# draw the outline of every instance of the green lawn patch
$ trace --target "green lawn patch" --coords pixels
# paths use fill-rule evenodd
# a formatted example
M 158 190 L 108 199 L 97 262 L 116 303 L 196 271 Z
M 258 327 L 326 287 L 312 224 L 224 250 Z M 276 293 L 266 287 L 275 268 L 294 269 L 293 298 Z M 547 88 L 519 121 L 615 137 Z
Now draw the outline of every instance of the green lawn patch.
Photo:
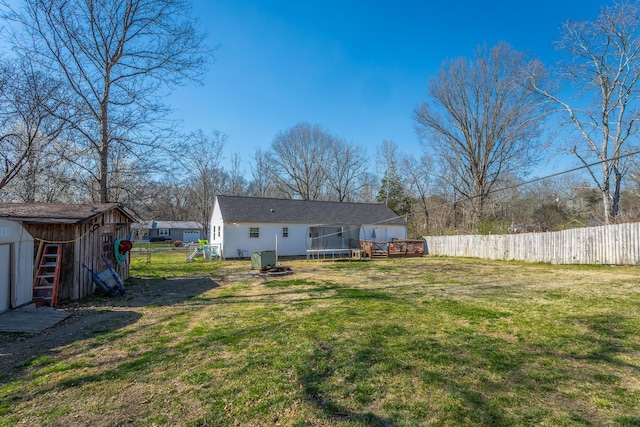
M 162 259 L 132 265 L 131 300 L 113 300 L 119 310 L 136 313 L 131 322 L 82 338 L 19 363 L 0 379 L 0 425 L 174 425 L 197 426 L 263 425 L 306 426 L 413 426 L 420 425 L 553 426 L 640 426 L 640 271 L 637 267 L 599 268 L 425 257 L 414 259 L 334 263 L 306 261 L 286 262 L 294 271 L 294 275 L 265 279 L 250 271 L 249 261 L 184 263 L 186 267 Z M 185 279 L 207 277 L 200 293 L 166 301 L 139 303 L 135 295 L 152 293 L 162 277 L 171 277 L 172 293 L 189 283 L 175 278 L 181 276 Z M 90 300 L 83 309 L 92 310 Z

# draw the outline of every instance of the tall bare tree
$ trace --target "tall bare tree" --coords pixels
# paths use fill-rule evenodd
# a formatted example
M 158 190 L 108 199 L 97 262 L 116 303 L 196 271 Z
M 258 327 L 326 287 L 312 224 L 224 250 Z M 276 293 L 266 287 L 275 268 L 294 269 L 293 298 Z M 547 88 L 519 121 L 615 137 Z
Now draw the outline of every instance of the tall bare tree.
M 367 203 L 374 203 L 379 189 L 379 178 L 373 173 L 367 171 L 359 177 L 358 182 L 358 190 L 355 196 L 354 202 Z
M 227 135 L 215 129 L 209 137 L 199 129 L 188 138 L 186 147 L 182 151 L 183 167 L 187 172 L 187 186 L 186 191 L 193 207 L 193 217 L 203 224 L 203 233 L 208 233 L 212 213 L 214 197 L 226 191 L 229 181 L 229 175 L 222 169 L 223 151 L 228 139 Z
M 321 166 L 325 169 L 327 184 L 328 198 L 334 200 L 341 202 L 346 201 L 353 201 L 357 198 L 357 194 L 363 184 L 361 179 L 367 171 L 367 161 L 362 148 L 339 138 L 335 138 L 332 145 L 327 147 L 328 153 L 327 162 Z
M 64 93 L 60 82 L 40 71 L 33 68 L 29 62 L 22 60 L 3 60 L 0 64 L 0 190 L 16 179 L 29 173 L 29 180 L 36 183 L 34 174 L 58 163 L 60 159 L 58 153 L 49 148 L 58 140 L 64 129 L 64 123 L 56 117 L 65 108 L 60 99 Z M 28 200 L 35 199 L 35 188 L 28 191 L 29 195 L 22 194 Z
M 264 151 L 259 148 L 254 152 L 253 161 L 251 165 L 251 175 L 252 179 L 248 186 L 248 194 L 255 197 L 269 197 L 275 195 L 276 188 L 275 183 L 276 175 L 273 171 L 267 155 Z
M 500 43 L 493 48 L 479 47 L 471 60 L 464 58 L 447 61 L 441 66 L 437 76 L 431 79 L 428 86 L 429 101 L 422 103 L 414 112 L 417 133 L 421 136 L 426 147 L 434 152 L 447 172 L 454 176 L 450 181 L 456 191 L 472 203 L 472 227 L 483 217 L 485 204 L 489 199 L 492 190 L 502 174 L 509 172 L 514 174 L 521 173 L 530 166 L 539 147 L 538 139 L 541 134 L 541 121 L 544 111 L 541 96 L 529 90 L 521 83 L 523 78 L 541 66 L 537 61 L 529 61 L 521 54 L 505 43 Z
M 241 157 L 238 153 L 234 153 L 231 157 L 231 164 L 230 169 L 228 175 L 229 181 L 227 187 L 224 191 L 225 194 L 236 196 L 244 196 L 246 192 L 247 184 L 246 180 L 244 177 L 244 173 L 241 167 Z
M 123 145 L 131 155 L 138 149 L 156 143 L 160 120 L 166 113 L 162 100 L 165 90 L 186 80 L 198 80 L 211 54 L 203 44 L 204 35 L 197 31 L 193 18 L 189 16 L 191 5 L 190 0 L 23 0 L 21 10 L 12 9 L 10 1 L 2 0 L 6 18 L 20 25 L 19 50 L 25 56 L 37 62 L 65 80 L 71 93 L 75 95 L 71 106 L 73 114 L 65 116 L 79 137 L 94 154 L 95 164 L 83 165 L 88 168 L 94 168 L 101 203 L 110 201 L 110 152 L 114 145 Z
M 326 163 L 328 159 L 329 151 L 333 145 L 335 138 L 320 126 L 303 122 L 295 125 L 289 129 L 278 133 L 272 143 L 272 150 L 266 155 L 273 168 L 273 176 L 276 180 L 276 184 L 281 191 L 289 197 L 299 197 L 305 200 L 321 200 L 325 196 L 326 184 Z
M 593 181 L 601 192 L 605 223 L 611 221 L 619 212 L 621 186 L 627 167 L 621 156 L 637 147 L 633 137 L 638 133 L 638 102 L 640 71 L 640 8 L 637 3 L 617 2 L 611 6 L 603 8 L 597 18 L 592 21 L 564 23 L 557 47 L 569 54 L 560 69 L 559 79 L 575 87 L 576 99 L 570 100 L 556 92 L 544 87 L 544 80 L 536 76 L 533 82 L 534 89 L 556 103 L 566 115 L 570 123 L 579 134 L 578 141 L 570 149 L 587 168 Z M 600 171 L 593 165 L 597 160 L 601 163 Z
M 408 190 L 414 201 L 413 206 L 413 217 L 408 219 L 414 222 L 414 227 L 424 231 L 428 231 L 430 227 L 430 217 L 429 213 L 430 209 L 430 197 L 433 193 L 433 173 L 434 169 L 429 156 L 425 153 L 418 159 L 412 156 L 405 156 L 401 163 L 407 184 Z M 421 224 L 417 223 L 421 220 Z

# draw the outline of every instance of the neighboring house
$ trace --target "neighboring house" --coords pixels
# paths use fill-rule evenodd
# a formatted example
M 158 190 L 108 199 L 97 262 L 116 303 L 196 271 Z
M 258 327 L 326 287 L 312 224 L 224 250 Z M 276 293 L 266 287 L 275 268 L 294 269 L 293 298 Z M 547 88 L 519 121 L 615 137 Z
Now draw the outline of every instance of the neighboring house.
M 157 221 L 153 220 L 144 223 L 131 225 L 135 240 L 142 240 L 154 242 L 161 241 L 180 241 L 188 243 L 196 242 L 200 239 L 205 238 L 201 231 L 203 227 L 201 223 L 194 221 Z
M 251 253 L 276 249 L 276 239 L 278 255 L 293 256 L 305 255 L 310 248 L 315 250 L 357 248 L 362 240 L 385 242 L 395 239 L 406 239 L 407 229 L 405 221 L 385 205 L 373 204 L 245 197 L 218 195 L 214 202 L 209 242 L 220 247 L 223 258 L 248 257 Z
M 85 266 L 96 272 L 102 271 L 106 268 L 102 258 L 104 256 L 123 281 L 129 278 L 129 264 L 126 262 L 120 265 L 116 263 L 114 251 L 117 240 L 129 238 L 130 226 L 135 220 L 120 204 L 60 204 L 38 203 L 0 203 L 0 219 L 18 222 L 33 237 L 36 248 L 48 243 L 62 244 L 62 255 L 58 296 L 58 301 L 79 299 L 92 293 L 95 288 L 92 275 Z M 21 258 L 19 262 L 33 274 L 34 264 L 41 260 L 35 260 L 33 249 L 29 256 Z M 23 303 L 26 301 L 20 300 L 15 303 Z

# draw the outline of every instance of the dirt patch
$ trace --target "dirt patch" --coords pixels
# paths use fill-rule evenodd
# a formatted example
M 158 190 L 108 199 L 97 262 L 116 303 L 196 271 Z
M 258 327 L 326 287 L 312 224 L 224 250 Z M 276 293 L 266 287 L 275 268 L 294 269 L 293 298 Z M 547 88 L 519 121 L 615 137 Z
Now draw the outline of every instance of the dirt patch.
M 98 333 L 102 333 L 119 329 L 135 322 L 143 316 L 144 306 L 166 306 L 175 305 L 209 290 L 219 286 L 219 278 L 201 277 L 199 278 L 158 280 L 137 280 L 127 284 L 127 294 L 122 297 L 112 297 L 94 296 L 81 301 L 60 304 L 57 308 L 73 313 L 70 317 L 43 331 L 34 334 L 22 333 L 0 333 L 0 376 L 6 374 L 35 356 L 55 355 L 56 350 L 70 343 L 90 337 Z

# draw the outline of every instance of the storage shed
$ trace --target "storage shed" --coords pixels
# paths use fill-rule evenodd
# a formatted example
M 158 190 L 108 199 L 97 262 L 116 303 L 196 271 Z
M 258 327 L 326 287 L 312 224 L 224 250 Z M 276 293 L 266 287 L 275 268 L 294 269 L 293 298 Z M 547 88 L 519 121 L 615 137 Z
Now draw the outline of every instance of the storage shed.
M 32 297 L 33 269 L 34 239 L 20 223 L 0 218 L 0 312 L 31 302 Z
M 62 245 L 62 256 L 58 294 L 58 301 L 79 299 L 92 293 L 95 288 L 91 274 L 84 266 L 88 267 L 97 272 L 106 269 L 101 256 L 105 257 L 115 270 L 123 281 L 129 277 L 129 261 L 119 264 L 115 260 L 115 245 L 118 240 L 129 238 L 131 224 L 136 221 L 120 204 L 60 204 L 38 203 L 0 203 L 0 219 L 19 222 L 34 238 L 36 247 L 49 243 L 58 243 Z M 20 261 L 28 265 L 32 272 L 37 258 L 33 250 L 28 260 Z

